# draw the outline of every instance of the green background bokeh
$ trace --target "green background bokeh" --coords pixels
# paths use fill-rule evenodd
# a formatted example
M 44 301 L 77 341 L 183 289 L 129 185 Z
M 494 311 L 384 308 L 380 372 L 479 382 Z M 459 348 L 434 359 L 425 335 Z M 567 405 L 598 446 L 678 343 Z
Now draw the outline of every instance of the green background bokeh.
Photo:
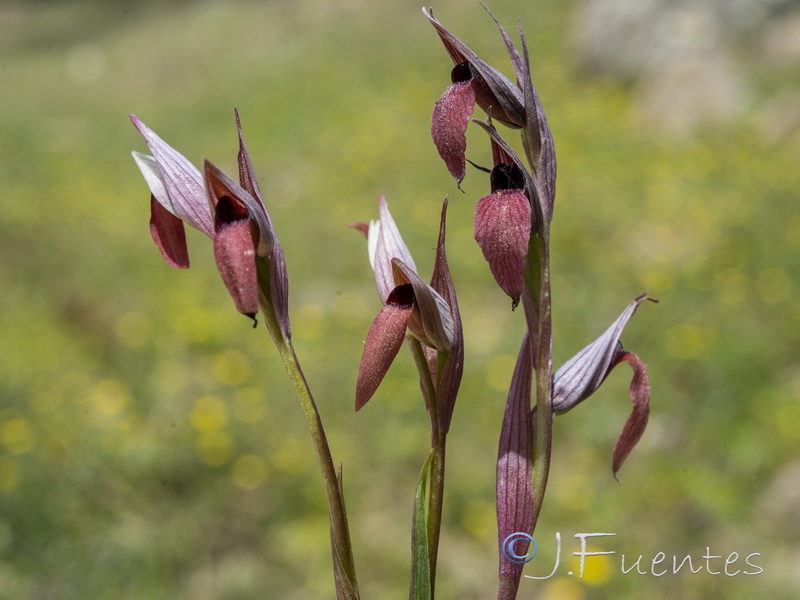
M 272 2 L 33 3 L 0 7 L 0 598 L 169 599 L 333 598 L 325 500 L 301 412 L 266 332 L 236 313 L 215 269 L 209 241 L 190 232 L 191 270 L 169 270 L 149 238 L 147 190 L 129 154 L 146 148 L 126 116 L 133 112 L 197 165 L 205 157 L 235 174 L 236 142 L 232 107 L 238 107 L 258 179 L 287 257 L 292 323 L 297 349 L 320 407 L 335 459 L 344 463 L 345 486 L 363 598 L 406 598 L 411 504 L 415 480 L 427 450 L 427 425 L 412 361 L 404 350 L 369 406 L 354 414 L 354 385 L 363 339 L 379 306 L 363 240 L 346 225 L 376 217 L 379 194 L 386 197 L 424 278 L 431 272 L 441 201 L 449 193 L 448 252 L 465 326 L 466 369 L 448 443 L 448 479 L 437 591 L 441 599 L 493 598 L 496 586 L 494 471 L 500 422 L 524 320 L 494 283 L 471 234 L 474 203 L 488 192 L 485 177 L 471 170 L 459 193 L 429 139 L 430 108 L 449 82 L 450 61 L 416 3 L 404 2 Z M 552 238 L 555 366 L 600 334 L 631 299 L 646 289 L 662 303 L 642 306 L 622 338 L 648 365 L 653 392 L 650 428 L 614 482 L 610 454 L 628 412 L 628 373 L 621 367 L 589 402 L 556 421 L 550 486 L 537 533 L 541 557 L 525 569 L 536 576 L 550 572 L 557 530 L 564 543 L 560 575 L 544 582 L 522 580 L 519 597 L 568 600 L 615 598 L 796 598 L 800 590 L 800 364 L 798 146 L 767 144 L 746 118 L 684 140 L 659 137 L 640 126 L 627 85 L 582 73 L 566 39 L 571 3 L 545 0 L 492 7 L 510 30 L 520 16 L 529 41 L 535 81 L 555 135 L 559 174 Z M 693 555 L 697 566 L 707 547 L 716 555 L 760 553 L 761 575 L 622 575 L 619 558 Z M 446 0 L 433 6 L 438 17 L 488 62 L 508 71 L 508 60 L 495 28 L 477 4 Z M 589 559 L 585 581 L 566 575 L 576 532 L 616 532 L 595 547 L 619 553 L 609 559 Z M 484 133 L 469 131 L 469 158 L 483 165 L 491 162 Z M 761 74 L 765 88 L 797 73 Z

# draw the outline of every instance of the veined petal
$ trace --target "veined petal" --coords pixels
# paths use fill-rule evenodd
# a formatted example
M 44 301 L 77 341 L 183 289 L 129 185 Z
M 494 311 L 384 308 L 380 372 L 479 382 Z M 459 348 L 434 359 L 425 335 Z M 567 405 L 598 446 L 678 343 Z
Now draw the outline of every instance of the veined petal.
M 531 346 L 526 335 L 519 353 L 509 392 L 500 438 L 497 467 L 496 501 L 500 555 L 499 576 L 509 578 L 515 591 L 520 581 L 523 565 L 509 562 L 503 545 L 508 536 L 517 532 L 529 533 L 533 531 L 534 505 L 532 473 L 533 439 L 534 433 L 531 415 L 531 395 L 532 363 Z M 520 540 L 515 543 L 513 550 L 518 554 L 525 554 Z
M 584 348 L 558 369 L 554 375 L 553 390 L 553 413 L 560 414 L 566 412 L 585 399 L 598 389 L 608 374 L 613 362 L 621 348 L 619 341 L 622 331 L 640 305 L 646 300 L 657 301 L 642 294 L 631 302 L 610 327 L 596 340 Z
M 160 171 L 154 158 L 150 156 L 134 150 L 131 154 L 146 182 L 154 199 L 168 212 L 174 216 L 178 216 L 170 210 L 171 202 Z
M 443 435 L 448 431 L 463 373 L 464 351 L 463 330 L 455 290 L 449 270 L 445 249 L 446 214 L 449 198 L 445 198 L 441 212 L 440 227 L 435 262 L 431 280 L 431 286 L 448 303 L 454 326 L 453 346 L 447 354 L 447 358 L 441 374 L 437 389 L 438 412 L 440 424 L 440 431 Z M 436 381 L 436 370 L 438 366 L 434 363 L 430 368 L 433 380 Z
M 410 267 L 396 258 L 391 261 L 394 267 L 395 279 L 399 284 L 410 283 L 413 288 L 416 308 L 409 322 L 409 328 L 420 340 L 442 352 L 449 352 L 455 342 L 455 326 L 450 307 L 446 301 Z
M 375 260 L 377 252 L 379 232 L 380 232 L 380 221 L 370 220 L 370 222 L 367 226 L 366 233 L 366 237 L 368 244 L 368 254 L 371 268 L 375 271 Z
M 247 191 L 255 201 L 248 209 L 258 225 L 259 232 L 258 241 L 258 256 L 265 256 L 277 241 L 273 226 L 259 189 L 245 143 L 239 116 L 238 110 L 234 110 L 239 141 L 238 161 L 240 182 L 243 189 Z
M 263 200 L 254 172 L 245 143 L 238 110 L 234 110 L 239 141 L 238 161 L 240 184 L 255 201 L 249 210 L 258 225 L 258 242 L 257 247 L 259 259 L 267 264 L 268 281 L 260 282 L 260 290 L 273 308 L 283 330 L 283 337 L 290 338 L 291 332 L 288 311 L 288 279 L 284 255 L 272 222 Z
M 213 237 L 213 219 L 206 197 L 202 179 L 199 170 L 182 155 L 167 144 L 134 115 L 130 115 L 131 121 L 144 138 L 152 154 L 152 163 L 146 160 L 145 155 L 138 154 L 134 157 L 151 189 L 151 192 L 156 198 L 169 212 L 210 237 Z M 153 163 L 156 164 L 163 187 L 162 191 L 153 177 Z
M 431 134 L 439 154 L 445 163 L 449 171 L 459 184 L 465 178 L 466 164 L 465 154 L 466 150 L 466 131 L 470 117 L 474 110 L 475 94 L 470 79 L 456 81 L 454 75 L 454 82 L 436 103 L 433 110 L 432 119 Z M 460 69 L 470 73 L 468 64 L 455 66 L 454 73 Z
M 164 208 L 162 204 L 158 202 L 154 195 L 151 195 L 151 210 L 150 229 L 151 235 L 166 262 L 172 267 L 178 269 L 189 268 L 190 264 L 186 242 L 184 225 L 182 221 Z
M 517 306 L 524 287 L 524 271 L 531 229 L 531 205 L 522 190 L 500 190 L 481 199 L 476 206 L 474 225 L 474 234 L 495 279 L 503 291 L 512 298 L 512 308 Z
M 423 12 L 435 28 L 451 58 L 456 65 L 468 61 L 475 74 L 475 85 L 476 101 L 485 112 L 491 110 L 492 117 L 510 127 L 519 128 L 525 126 L 525 111 L 522 92 L 519 88 L 501 73 L 483 61 L 468 47 L 449 31 L 433 16 L 432 11 L 426 11 L 423 7 Z
M 375 239 L 375 251 L 373 265 L 377 287 L 381 300 L 385 304 L 390 293 L 400 282 L 395 282 L 392 266 L 392 260 L 397 258 L 416 271 L 416 267 L 409 251 L 390 213 L 384 196 L 380 197 L 380 220 L 374 238 L 370 237 L 367 244 L 371 246 L 371 239 Z
M 523 77 L 520 83 L 522 87 L 526 112 L 525 117 L 526 121 L 525 126 L 528 143 L 535 166 L 534 176 L 537 189 L 537 196 L 542 200 L 542 213 L 549 223 L 552 219 L 555 194 L 556 174 L 557 170 L 554 143 L 551 131 L 530 74 L 530 65 L 527 45 L 524 33 L 520 23 L 519 30 L 522 43 L 524 62 Z
M 408 322 L 414 309 L 413 292 L 411 286 L 403 285 L 395 289 L 390 295 L 384 308 L 379 312 L 368 333 L 360 364 L 356 390 L 355 410 L 360 410 L 371 398 L 379 386 L 400 348 L 404 339 Z

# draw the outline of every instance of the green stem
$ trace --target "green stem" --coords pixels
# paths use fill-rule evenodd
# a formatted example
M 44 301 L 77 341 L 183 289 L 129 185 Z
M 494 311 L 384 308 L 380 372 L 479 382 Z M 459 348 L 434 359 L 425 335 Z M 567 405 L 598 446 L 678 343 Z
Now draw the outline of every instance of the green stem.
M 433 449 L 430 477 L 431 477 L 429 499 L 428 530 L 431 570 L 431 588 L 433 593 L 435 589 L 436 570 L 443 509 L 443 498 L 445 474 L 445 444 L 446 436 L 442 436 L 441 440 Z
M 549 249 L 549 223 L 543 212 L 534 208 L 539 231 L 531 237 L 526 283 L 530 296 L 534 302 L 537 315 L 536 324 L 536 331 L 530 331 L 536 342 L 534 361 L 536 380 L 536 410 L 534 414 L 534 424 L 533 481 L 534 501 L 533 528 L 535 528 L 542 506 L 548 480 L 551 458 L 552 434 L 552 327 Z M 523 128 L 521 137 L 528 164 L 535 180 L 538 178 L 537 167 L 537 158 L 530 145 L 526 129 Z
M 536 367 L 536 409 L 534 419 L 534 437 L 533 480 L 534 500 L 533 523 L 535 528 L 542 506 L 550 469 L 552 440 L 552 336 L 549 255 L 547 241 L 549 224 L 543 226 L 545 241 L 542 245 L 541 268 L 538 299 L 539 313 L 535 363 Z
M 430 564 L 431 589 L 432 597 L 435 590 L 436 569 L 442 518 L 445 471 L 445 450 L 446 434 L 442 434 L 439 425 L 437 387 L 434 383 L 422 345 L 416 338 L 410 337 L 409 343 L 420 378 L 422 388 L 428 404 L 431 433 L 431 445 L 432 451 L 429 475 L 430 481 L 428 500 L 427 526 Z M 447 359 L 447 353 L 437 352 L 438 357 L 437 374 L 437 383 L 440 379 L 443 367 Z
M 348 582 L 348 591 L 344 597 L 358 599 L 359 595 L 351 542 L 341 483 L 336 471 L 319 412 L 293 346 L 290 336 L 284 333 L 268 296 L 260 294 L 261 307 L 266 324 L 278 350 L 287 373 L 302 407 L 309 429 L 326 491 L 329 513 L 334 556 L 334 576 L 337 577 L 337 560 Z M 261 272 L 261 261 L 257 261 Z M 337 580 L 337 591 L 340 588 Z

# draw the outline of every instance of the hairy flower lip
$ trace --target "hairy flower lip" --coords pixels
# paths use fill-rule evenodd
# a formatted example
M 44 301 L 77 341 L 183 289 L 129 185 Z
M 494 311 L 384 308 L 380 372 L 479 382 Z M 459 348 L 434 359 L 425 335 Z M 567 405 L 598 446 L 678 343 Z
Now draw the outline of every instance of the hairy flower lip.
M 446 198 L 442 211 L 436 261 L 430 285 L 420 278 L 406 245 L 390 213 L 384 196 L 380 197 L 380 219 L 369 224 L 357 223 L 350 226 L 367 236 L 369 254 L 383 306 L 370 329 L 360 363 L 356 394 L 357 411 L 372 397 L 397 353 L 403 337 L 407 335 L 415 337 L 432 352 L 442 353 L 446 358 L 442 379 L 443 409 L 438 418 L 445 431 L 448 427 L 463 368 L 463 339 L 458 311 L 444 251 L 444 224 L 447 202 Z M 431 379 L 438 382 L 438 376 L 434 372 Z M 444 297 L 446 295 L 453 303 L 453 307 Z
M 491 273 L 499 286 L 512 300 L 512 310 L 518 306 L 523 291 L 525 266 L 531 232 L 531 209 L 530 202 L 521 189 L 505 189 L 491 194 L 479 200 L 476 206 L 474 222 L 474 236 L 490 268 Z
M 465 44 L 440 23 L 433 15 L 432 9 L 422 8 L 423 12 L 437 32 L 454 64 L 458 65 L 465 62 L 469 63 L 475 76 L 477 102 L 484 111 L 492 110 L 494 117 L 505 125 L 514 128 L 524 127 L 526 122 L 523 93 L 521 89 L 500 72 L 483 61 Z
M 238 311 L 253 318 L 260 308 L 262 299 L 278 320 L 281 330 L 275 336 L 289 339 L 290 335 L 288 315 L 288 288 L 284 259 L 256 181 L 245 146 L 238 111 L 235 111 L 239 145 L 239 172 L 241 185 L 234 181 L 209 161 L 205 159 L 202 173 L 189 161 L 160 138 L 135 115 L 130 115 L 133 124 L 144 138 L 153 156 L 133 151 L 133 157 L 151 191 L 151 234 L 165 261 L 174 268 L 189 268 L 189 261 L 184 228 L 184 222 L 199 230 L 212 239 L 217 267 Z M 261 282 L 259 273 L 264 266 L 266 270 Z
M 448 169 L 459 185 L 466 175 L 466 130 L 476 102 L 476 95 L 470 70 L 470 78 L 459 81 L 454 81 L 445 91 L 439 100 L 435 103 L 431 119 L 431 136 L 436 146 L 438 152 Z

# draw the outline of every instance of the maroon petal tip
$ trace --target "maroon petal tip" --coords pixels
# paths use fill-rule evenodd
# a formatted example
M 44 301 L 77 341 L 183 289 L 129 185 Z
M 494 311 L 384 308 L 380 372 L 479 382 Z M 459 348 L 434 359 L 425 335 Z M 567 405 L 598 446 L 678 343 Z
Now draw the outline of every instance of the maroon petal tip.
M 173 269 L 187 269 L 190 265 L 183 221 L 173 215 L 168 211 L 151 195 L 151 212 L 150 227 L 151 237 L 159 249 L 164 259 Z
M 612 470 L 614 478 L 618 481 L 617 473 L 628 456 L 641 438 L 646 428 L 649 418 L 650 385 L 645 366 L 637 355 L 624 351 L 618 358 L 618 362 L 628 362 L 634 371 L 629 390 L 633 409 L 614 448 L 612 463 Z
M 347 225 L 348 227 L 357 231 L 361 233 L 364 237 L 368 239 L 369 225 L 363 222 L 358 222 Z

